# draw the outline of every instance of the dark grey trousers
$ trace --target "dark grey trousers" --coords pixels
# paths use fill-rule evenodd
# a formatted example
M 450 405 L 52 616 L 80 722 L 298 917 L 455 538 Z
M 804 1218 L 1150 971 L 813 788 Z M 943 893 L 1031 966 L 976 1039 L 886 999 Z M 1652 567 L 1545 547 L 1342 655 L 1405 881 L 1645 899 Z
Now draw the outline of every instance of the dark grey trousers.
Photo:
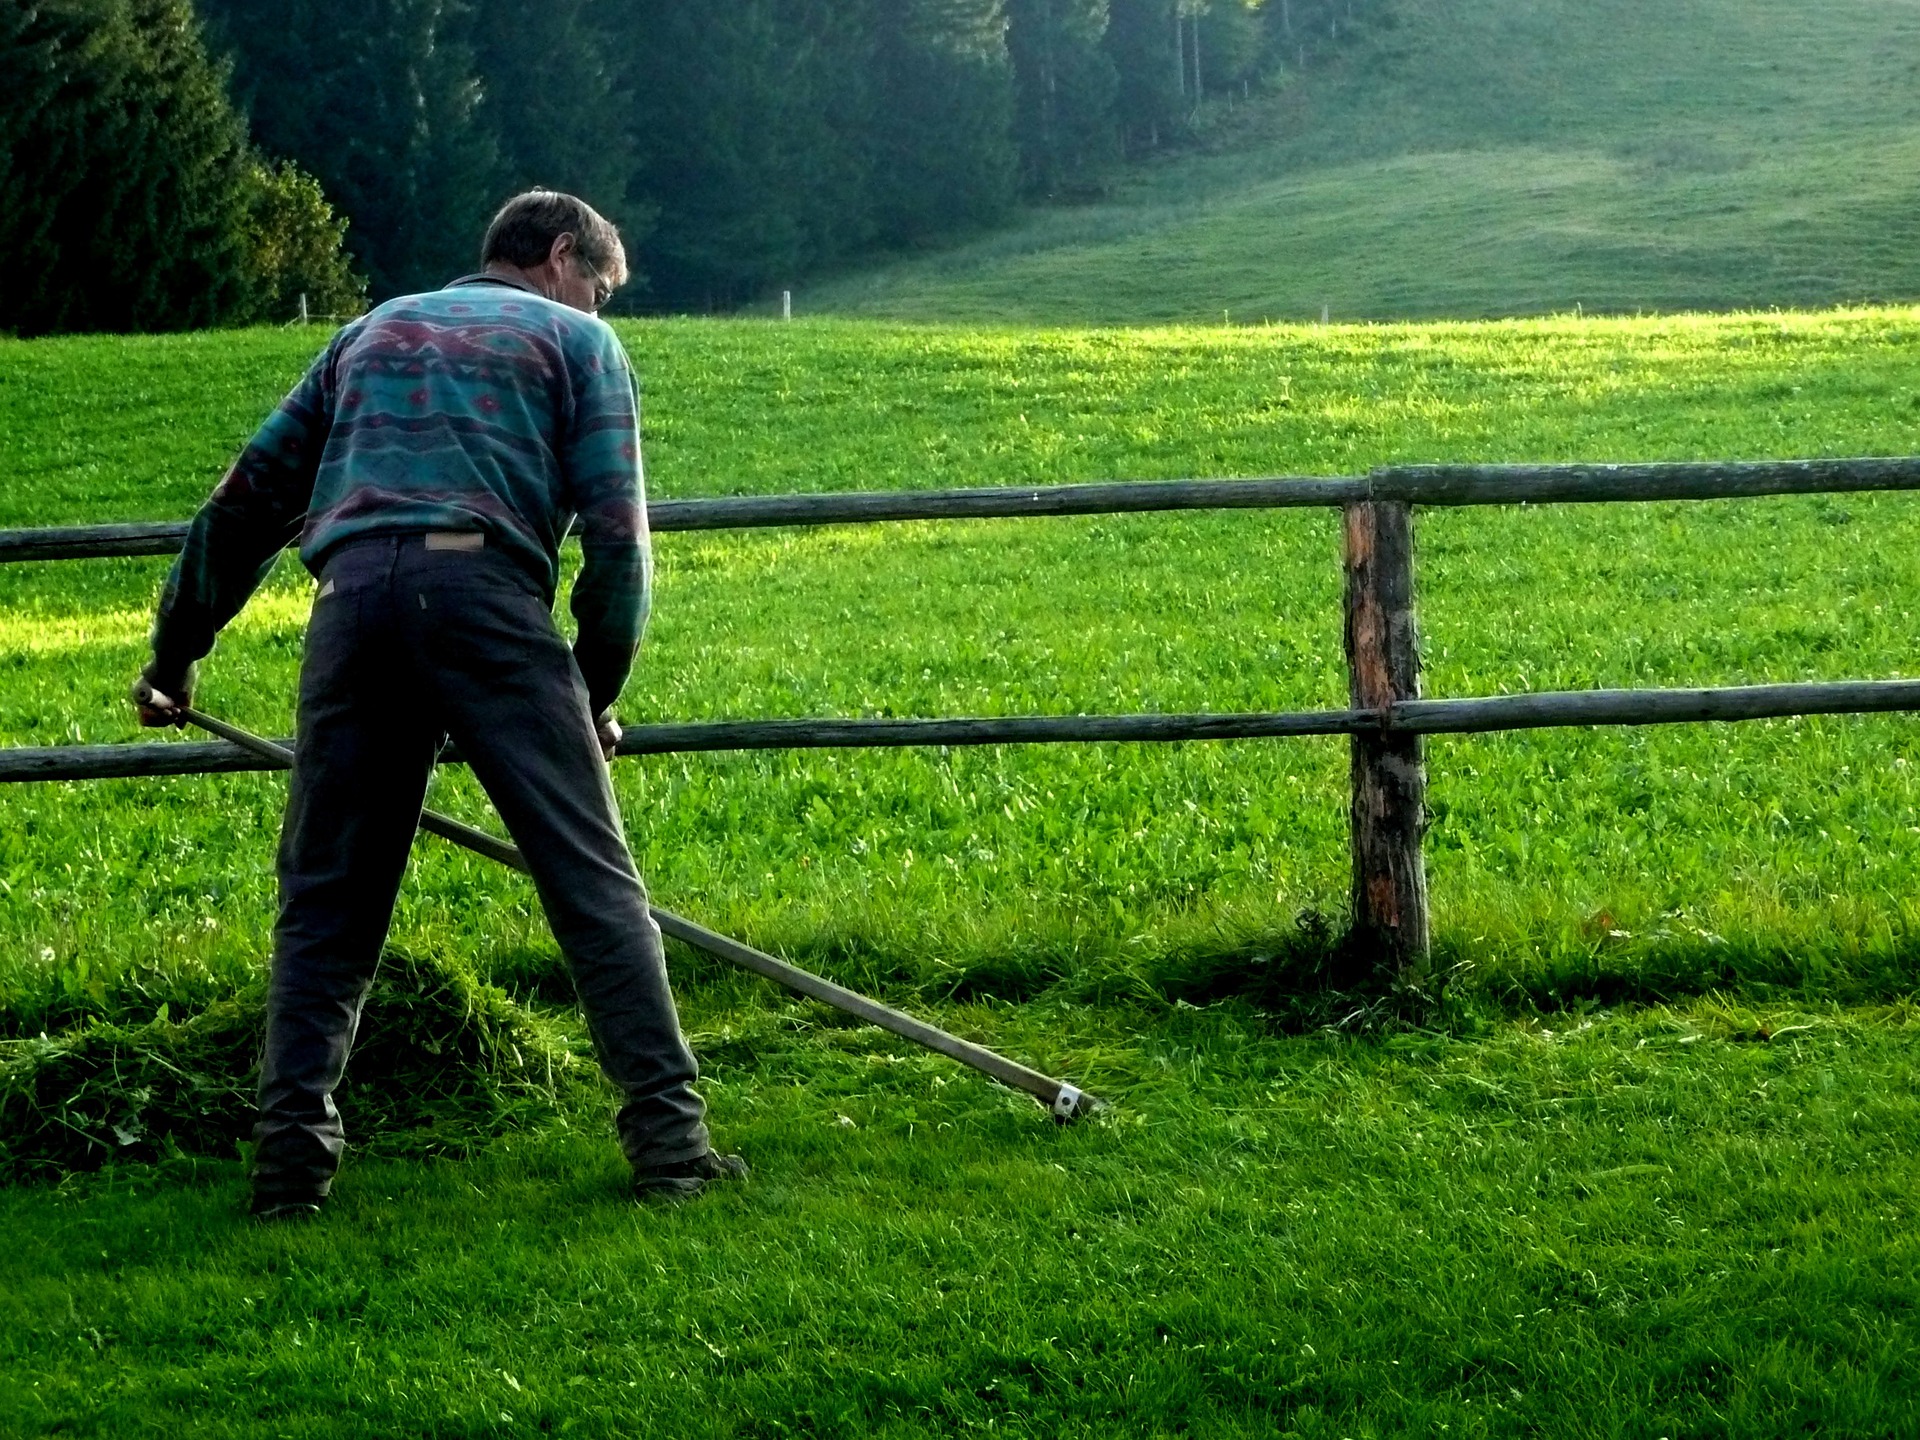
M 429 548 L 423 535 L 350 541 L 327 559 L 310 623 L 300 685 L 297 750 L 279 858 L 281 888 L 260 1085 L 254 1187 L 261 1195 L 325 1193 L 345 1145 L 334 1100 L 379 956 L 438 750 L 450 733 L 526 858 L 553 932 L 569 964 L 601 1065 L 626 1098 L 616 1120 L 624 1150 L 636 1165 L 694 1158 L 709 1148 L 695 1061 L 679 1029 L 658 931 L 626 843 L 577 666 L 531 576 L 500 551 Z

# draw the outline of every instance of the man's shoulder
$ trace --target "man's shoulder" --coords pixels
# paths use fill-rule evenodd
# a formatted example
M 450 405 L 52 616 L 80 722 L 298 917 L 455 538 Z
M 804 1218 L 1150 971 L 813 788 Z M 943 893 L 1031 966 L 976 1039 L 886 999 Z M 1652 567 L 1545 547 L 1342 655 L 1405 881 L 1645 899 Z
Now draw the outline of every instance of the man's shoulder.
M 373 308 L 362 320 L 376 324 L 386 320 L 425 318 L 447 320 L 482 319 L 536 325 L 550 324 L 556 317 L 553 312 L 561 308 L 537 293 L 506 284 L 457 282 L 442 288 L 393 297 Z
M 574 356 L 625 354 L 616 335 L 604 321 L 521 287 L 482 276 L 455 281 L 444 288 L 391 298 L 374 308 L 357 323 L 372 330 L 391 323 L 425 322 L 438 325 L 485 324 L 541 334 Z

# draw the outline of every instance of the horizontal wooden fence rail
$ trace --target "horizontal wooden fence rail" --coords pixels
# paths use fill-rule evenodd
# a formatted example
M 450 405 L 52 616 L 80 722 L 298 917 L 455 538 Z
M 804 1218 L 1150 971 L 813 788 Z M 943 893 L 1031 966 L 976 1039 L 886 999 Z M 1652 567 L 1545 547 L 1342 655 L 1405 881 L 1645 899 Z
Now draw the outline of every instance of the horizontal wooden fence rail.
M 1378 468 L 1367 477 L 1368 499 L 1427 506 L 1452 506 L 1713 500 L 1803 494 L 1920 489 L 1920 456 L 1789 461 L 1533 465 L 1427 465 Z
M 651 529 L 660 532 L 903 521 L 1139 513 L 1205 509 L 1330 507 L 1377 499 L 1432 506 L 1724 499 L 1788 494 L 1920 489 L 1920 457 L 1763 462 L 1528 466 L 1409 466 L 1378 469 L 1365 476 L 1136 481 L 970 489 L 773 495 L 650 501 L 648 510 Z M 177 554 L 187 533 L 187 521 L 0 530 L 0 562 Z
M 1232 508 L 1283 508 L 1338 505 L 1367 495 L 1366 479 L 1301 477 L 1228 480 L 1137 481 L 929 491 L 856 492 L 649 500 L 649 526 L 655 532 L 690 531 L 924 520 L 1035 517 Z M 182 548 L 189 522 L 175 521 L 0 531 L 0 562 L 175 554 Z
M 1693 689 L 1546 692 L 1464 699 L 1405 701 L 1380 709 L 1255 713 L 922 719 L 772 720 L 627 726 L 618 749 L 622 756 L 778 749 L 935 747 L 1047 743 L 1163 743 L 1344 735 L 1489 733 L 1524 729 L 1742 721 L 1818 714 L 1863 714 L 1920 710 L 1920 679 Z M 162 742 L 0 748 L 0 783 L 118 779 L 261 771 L 280 768 L 228 742 Z M 458 752 L 449 746 L 441 761 L 461 764 Z

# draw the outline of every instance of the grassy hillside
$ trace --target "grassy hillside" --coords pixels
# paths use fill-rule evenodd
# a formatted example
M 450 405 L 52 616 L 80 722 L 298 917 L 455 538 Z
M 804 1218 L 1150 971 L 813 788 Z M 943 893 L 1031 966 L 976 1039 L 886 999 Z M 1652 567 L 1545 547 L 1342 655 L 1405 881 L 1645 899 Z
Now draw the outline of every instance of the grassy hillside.
M 1915 1433 L 1920 1169 L 1920 767 L 1909 717 L 1436 739 L 1430 861 L 1440 946 L 1470 966 L 1439 1032 L 1286 1034 L 1270 1009 L 1299 912 L 1343 903 L 1346 757 L 1339 742 L 661 757 L 616 768 L 627 828 L 660 900 L 1089 1087 L 1115 1108 L 1071 1131 L 968 1072 L 680 952 L 672 965 L 718 1136 L 756 1166 L 748 1186 L 666 1213 L 626 1201 L 603 1093 L 445 1114 L 440 1132 L 373 1132 L 412 1086 L 458 1097 L 462 1050 L 391 1044 L 395 1027 L 438 1043 L 445 1012 L 382 993 L 343 1098 L 356 1146 L 323 1221 L 292 1233 L 247 1226 L 241 1165 L 229 1147 L 0 1194 L 0 1434 L 815 1436 L 1882 1436 Z M 1782 456 L 1920 451 L 1920 310 L 1815 315 L 1434 325 L 1027 332 L 823 323 L 644 323 L 623 332 L 646 378 L 654 485 L 668 495 L 1163 475 L 1349 471 L 1392 460 Z M 1337 527 L 1328 513 L 1228 513 L 661 536 L 656 628 L 621 708 L 626 719 L 1318 706 L 1340 700 Z M 1912 495 L 1423 513 L 1419 567 L 1429 693 L 1912 674 L 1920 513 Z M 259 998 L 283 778 L 231 777 L 0 788 L 0 1165 L 34 1119 L 103 1130 L 152 1111 L 148 1083 L 209 1106 L 193 1075 L 108 1074 L 64 1113 L 17 1084 L 60 1047 L 131 1032 L 151 1050 Z M 185 515 L 320 339 L 279 332 L 0 344 L 0 525 Z M 0 745 L 137 739 L 125 701 L 163 560 L 0 566 Z M 386 972 L 454 976 L 455 1022 L 512 1006 L 533 1065 L 584 1044 L 527 882 L 427 840 L 416 847 Z M 206 666 L 204 705 L 284 734 L 312 581 L 284 563 Z M 250 1057 L 238 1026 L 205 1064 L 243 1090 Z M 485 799 L 449 771 L 434 803 L 488 825 Z
M 1227 126 L 1219 153 L 1166 159 L 1133 178 L 1106 204 L 1034 213 L 1012 229 L 972 244 L 803 292 L 800 308 L 913 319 L 1106 323 L 1307 320 L 1328 306 L 1335 319 L 1757 308 L 1911 298 L 1920 294 L 1920 5 L 1898 0 L 1401 0 L 1395 27 L 1375 32 L 1338 63 Z

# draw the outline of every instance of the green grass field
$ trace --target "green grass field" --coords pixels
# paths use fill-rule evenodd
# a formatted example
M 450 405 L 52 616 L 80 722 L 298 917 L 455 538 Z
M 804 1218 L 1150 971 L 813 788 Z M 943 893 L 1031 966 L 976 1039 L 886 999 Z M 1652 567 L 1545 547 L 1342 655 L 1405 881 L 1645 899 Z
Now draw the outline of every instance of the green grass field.
M 1338 916 L 1344 890 L 1345 747 L 1328 742 L 657 758 L 617 769 L 630 835 L 660 901 L 1083 1083 L 1117 1104 L 1090 1126 L 1056 1132 L 1026 1100 L 683 954 L 674 963 L 720 1135 L 757 1165 L 747 1188 L 671 1214 L 629 1209 L 597 1105 L 575 1103 L 460 1160 L 357 1154 L 322 1225 L 296 1234 L 249 1230 L 230 1152 L 0 1192 L 0 1433 L 418 1434 L 1024 1434 L 1895 1435 L 1914 1431 L 1920 1044 L 1913 1017 L 1920 813 L 1911 722 L 1884 717 L 1436 740 L 1429 853 L 1439 947 L 1465 969 L 1442 1029 L 1401 1035 L 1290 1034 L 1254 1002 L 1304 911 Z M 652 486 L 658 496 L 1190 475 L 1347 473 L 1386 461 L 1727 458 L 1920 451 L 1919 310 L 1350 327 L 1061 331 L 671 321 L 624 330 L 647 385 Z M 656 626 L 621 711 L 627 720 L 1312 707 L 1343 699 L 1334 517 L 1245 513 L 661 536 Z M 1419 558 L 1428 693 L 1910 675 L 1920 512 L 1906 495 L 1423 514 Z M 257 982 L 271 910 L 271 853 L 284 781 L 248 776 L 0 791 L 0 1034 L 181 1021 Z M 317 345 L 314 333 L 0 342 L 0 526 L 184 516 Z M 124 696 L 165 562 L 131 559 L 0 568 L 0 744 L 136 739 Z M 525 883 L 423 841 L 392 934 L 396 953 L 500 983 L 555 1027 L 558 962 Z M 202 703 L 244 724 L 285 734 L 310 581 L 285 564 L 206 667 Z M 434 802 L 484 824 L 485 801 L 450 771 Z
M 1062 323 L 1307 321 L 1327 306 L 1335 319 L 1760 308 L 1912 300 L 1920 289 L 1920 14 L 1904 0 L 1400 0 L 1393 25 L 1361 39 L 1335 66 L 1224 118 L 1211 147 L 1135 171 L 1102 204 L 1035 211 L 1010 228 L 958 247 L 800 291 L 800 308 L 898 319 Z

